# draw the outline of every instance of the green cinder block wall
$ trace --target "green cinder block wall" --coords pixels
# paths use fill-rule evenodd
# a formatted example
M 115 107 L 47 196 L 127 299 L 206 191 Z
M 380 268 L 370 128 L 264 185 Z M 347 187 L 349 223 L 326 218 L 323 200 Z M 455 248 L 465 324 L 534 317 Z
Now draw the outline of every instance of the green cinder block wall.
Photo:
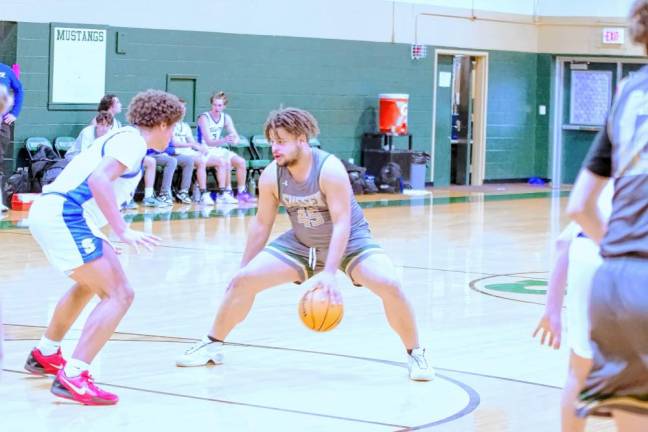
M 536 91 L 537 95 L 536 106 L 536 133 L 535 138 L 536 142 L 535 163 L 535 168 L 536 176 L 546 178 L 550 176 L 549 162 L 550 152 L 550 127 L 552 111 L 551 102 L 551 95 L 552 73 L 554 66 L 553 56 L 550 54 L 538 54 L 537 67 L 537 87 Z M 540 115 L 537 108 L 541 105 L 546 106 L 546 115 Z
M 16 60 L 17 27 L 17 23 L 14 22 L 0 21 L 0 62 L 11 66 Z
M 351 158 L 360 163 L 360 138 L 363 132 L 375 131 L 378 94 L 391 92 L 410 93 L 409 122 L 416 149 L 429 151 L 431 144 L 434 67 L 433 46 L 427 59 L 415 61 L 410 59 L 410 45 L 336 40 L 108 27 L 108 45 L 106 91 L 117 94 L 125 105 L 136 92 L 148 88 L 166 88 L 167 74 L 197 76 L 197 113 L 208 110 L 211 91 L 222 89 L 228 93 L 230 101 L 228 109 L 240 133 L 246 135 L 261 133 L 263 123 L 269 111 L 280 106 L 298 106 L 312 111 L 320 122 L 322 147 L 344 159 Z M 489 55 L 489 77 L 486 162 L 486 180 L 532 177 L 546 175 L 546 152 L 539 140 L 537 105 L 539 99 L 538 54 L 491 51 Z M 92 118 L 94 111 L 48 111 L 49 24 L 19 22 L 17 26 L 16 61 L 21 64 L 26 95 L 23 113 L 16 129 L 15 142 L 21 145 L 28 136 L 75 136 Z M 116 54 L 116 32 L 125 34 L 125 54 Z
M 262 132 L 262 125 L 269 111 L 280 106 L 298 106 L 312 111 L 320 123 L 323 147 L 345 159 L 351 157 L 360 162 L 360 137 L 363 132 L 375 130 L 378 93 L 401 92 L 411 94 L 409 117 L 410 126 L 417 147 L 426 149 L 430 147 L 433 63 L 431 59 L 415 62 L 409 58 L 409 46 L 401 44 L 354 42 L 301 38 L 235 35 L 215 33 L 115 28 L 109 28 L 106 90 L 118 95 L 125 104 L 139 90 L 166 87 L 167 74 L 193 75 L 197 77 L 197 113 L 208 110 L 211 92 L 223 89 L 229 96 L 229 111 L 239 132 L 248 136 Z M 24 141 L 28 136 L 41 135 L 48 137 L 77 134 L 93 115 L 92 111 L 48 111 L 49 24 L 19 23 L 18 57 L 24 71 L 23 82 L 28 90 L 23 115 L 16 134 L 16 141 Z M 115 53 L 116 31 L 126 34 L 125 55 Z
M 536 151 L 537 71 L 538 55 L 533 53 L 490 51 L 489 56 L 487 120 L 486 173 L 485 180 L 530 178 L 537 175 L 536 164 Z
M 16 61 L 17 28 L 17 23 L 13 22 L 0 21 L 0 62 L 12 66 Z M 4 156 L 6 160 L 0 160 L 0 172 L 10 173 L 12 169 L 12 164 L 10 160 L 11 156 L 11 148 L 7 148 Z

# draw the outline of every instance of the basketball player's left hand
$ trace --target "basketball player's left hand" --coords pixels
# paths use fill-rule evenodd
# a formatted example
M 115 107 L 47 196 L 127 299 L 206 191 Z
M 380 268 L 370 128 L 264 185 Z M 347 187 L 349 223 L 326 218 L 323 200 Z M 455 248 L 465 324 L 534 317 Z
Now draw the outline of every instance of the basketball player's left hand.
M 541 318 L 533 334 L 534 339 L 541 331 L 541 338 L 540 342 L 543 346 L 546 342 L 549 347 L 556 349 L 560 349 L 561 339 L 561 319 L 560 312 L 555 313 L 545 313 Z
M 4 117 L 4 123 L 10 125 L 15 122 L 16 118 L 13 114 L 6 114 Z
M 332 302 L 337 303 L 341 303 L 342 300 L 340 292 L 337 289 L 337 281 L 334 273 L 330 273 L 325 271 L 323 271 L 315 275 L 311 280 L 313 290 L 320 290 L 331 299 Z
M 132 230 L 128 228 L 119 236 L 121 241 L 126 243 L 135 248 L 137 254 L 139 251 L 139 247 L 142 246 L 148 250 L 152 252 L 154 246 L 156 246 L 160 243 L 161 239 L 154 235 L 145 233 L 140 231 Z

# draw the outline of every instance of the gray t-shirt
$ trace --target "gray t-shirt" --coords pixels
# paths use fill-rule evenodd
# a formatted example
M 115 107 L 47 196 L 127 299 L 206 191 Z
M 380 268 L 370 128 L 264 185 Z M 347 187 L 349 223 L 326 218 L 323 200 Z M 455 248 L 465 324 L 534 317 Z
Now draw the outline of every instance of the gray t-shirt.
M 311 171 L 307 179 L 302 184 L 295 181 L 287 168 L 277 166 L 277 172 L 278 190 L 280 202 L 287 210 L 295 236 L 304 246 L 324 249 L 328 248 L 331 238 L 333 228 L 326 196 L 322 193 L 319 183 L 321 170 L 325 160 L 331 155 L 323 151 L 313 148 L 313 158 Z M 352 193 L 350 193 L 351 207 L 351 229 L 349 241 L 361 237 L 367 237 L 369 232 L 368 224 L 361 209 Z
M 601 256 L 607 257 L 634 256 L 648 258 L 648 68 L 644 67 L 625 82 L 612 107 L 605 127 L 596 137 L 583 166 L 595 174 L 606 177 L 613 177 L 615 181 L 614 188 L 613 208 L 606 233 L 601 244 Z M 637 155 L 629 160 L 633 153 Z

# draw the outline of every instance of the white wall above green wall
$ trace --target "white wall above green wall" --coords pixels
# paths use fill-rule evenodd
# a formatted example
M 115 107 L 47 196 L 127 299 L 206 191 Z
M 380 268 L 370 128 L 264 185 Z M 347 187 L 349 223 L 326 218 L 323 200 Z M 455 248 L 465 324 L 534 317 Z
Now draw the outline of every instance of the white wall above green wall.
M 640 53 L 628 43 L 619 46 L 603 47 L 600 41 L 603 22 L 624 25 L 630 0 L 394 0 L 182 0 L 156 0 L 153 13 L 149 1 L 113 0 L 108 4 L 94 0 L 45 1 L 41 0 L 2 0 L 2 20 L 9 21 L 43 23 L 56 22 L 110 25 L 116 27 L 202 31 L 240 34 L 305 37 L 362 41 L 411 43 L 415 40 L 428 45 L 463 48 L 598 55 L 636 55 Z M 533 18 L 534 11 L 540 11 L 540 23 Z M 573 16 L 580 17 L 577 25 L 572 25 Z

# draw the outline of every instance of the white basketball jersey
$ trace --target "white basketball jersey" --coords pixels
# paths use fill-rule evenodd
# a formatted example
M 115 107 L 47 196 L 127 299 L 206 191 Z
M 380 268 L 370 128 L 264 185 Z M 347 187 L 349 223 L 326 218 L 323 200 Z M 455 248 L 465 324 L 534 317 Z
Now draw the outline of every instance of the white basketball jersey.
M 216 122 L 212 116 L 211 112 L 206 112 L 201 115 L 207 119 L 208 123 L 208 131 L 211 139 L 221 139 L 222 132 L 225 126 L 225 119 L 226 115 L 225 113 L 221 113 L 219 120 Z M 200 136 L 200 143 L 203 143 L 202 136 Z
M 92 146 L 71 160 L 54 182 L 43 188 L 43 194 L 55 194 L 63 196 L 69 201 L 83 207 L 86 215 L 99 227 L 103 226 L 107 223 L 94 198 L 88 184 L 89 177 L 100 164 L 106 156 L 112 157 L 127 167 L 127 172 L 113 182 L 113 186 L 116 198 L 116 205 L 121 205 L 124 201 L 129 201 L 141 177 L 143 159 L 146 153 L 147 147 L 145 140 L 136 128 L 128 126 L 111 132 L 97 139 Z

